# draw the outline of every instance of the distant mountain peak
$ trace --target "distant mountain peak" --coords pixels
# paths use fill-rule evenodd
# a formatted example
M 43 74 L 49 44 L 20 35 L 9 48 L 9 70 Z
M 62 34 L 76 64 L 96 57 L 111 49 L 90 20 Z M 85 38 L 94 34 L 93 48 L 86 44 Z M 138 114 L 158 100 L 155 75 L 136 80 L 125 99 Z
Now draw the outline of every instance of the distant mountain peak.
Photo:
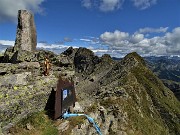
M 132 52 L 132 53 L 127 54 L 124 59 L 125 60 L 129 59 L 133 59 L 138 62 L 144 65 L 146 65 L 146 63 L 144 59 L 137 53 L 136 52 Z

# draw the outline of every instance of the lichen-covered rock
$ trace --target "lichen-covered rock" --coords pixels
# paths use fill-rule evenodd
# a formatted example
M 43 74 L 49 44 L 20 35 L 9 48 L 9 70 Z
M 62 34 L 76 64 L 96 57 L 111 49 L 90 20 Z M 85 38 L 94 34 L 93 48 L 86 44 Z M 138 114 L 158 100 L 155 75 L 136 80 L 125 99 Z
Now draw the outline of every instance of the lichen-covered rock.
M 9 63 L 11 59 L 14 54 L 14 47 L 8 47 L 5 52 L 4 55 L 2 62 L 8 63 L 8 61 Z
M 9 47 L 11 48 L 7 48 L 4 54 L 4 57 L 3 62 L 6 63 L 12 63 L 29 62 L 40 62 L 42 63 L 46 57 L 51 61 L 51 63 L 58 65 L 59 63 L 58 55 L 57 55 L 50 51 L 40 50 L 38 50 L 34 52 L 32 52 L 24 50 L 19 50 L 15 52 L 12 50 L 14 50 L 13 47 Z
M 39 111 L 44 110 L 45 107 L 50 94 L 52 90 L 56 88 L 57 82 L 58 79 L 54 76 L 53 75 L 49 76 L 37 76 L 32 74 L 27 77 L 26 73 L 22 73 L 21 77 L 17 74 L 13 75 L 20 78 L 19 79 L 19 80 L 14 79 L 15 80 L 10 80 L 6 81 L 7 83 L 8 84 L 2 85 L 0 87 L 0 122 L 2 122 L 3 129 L 6 130 L 6 125 L 10 123 L 15 123 L 28 114 L 32 112 L 36 112 Z M 26 75 L 26 81 L 24 81 L 25 77 L 25 75 Z M 8 78 L 13 78 L 12 75 Z M 24 74 L 25 74 L 23 77 L 22 75 Z M 9 81 L 10 85 L 8 82 Z
M 44 110 L 47 102 L 52 90 L 56 90 L 57 81 L 60 74 L 64 77 L 72 80 L 75 72 L 73 68 L 64 67 L 64 66 L 60 67 L 56 66 L 58 58 L 54 53 L 47 51 L 40 50 L 35 52 L 27 52 L 27 56 L 23 53 L 26 58 L 32 56 L 36 59 L 28 60 L 22 60 L 22 62 L 14 64 L 12 63 L 0 63 L 0 123 L 2 123 L 2 127 L 3 131 L 5 131 L 30 113 L 39 111 Z M 48 56 L 51 63 L 50 75 L 45 77 L 43 73 L 44 69 L 44 64 L 43 64 L 45 56 Z
M 16 38 L 14 49 L 14 51 L 22 50 L 31 51 L 29 52 L 34 51 L 36 50 L 37 40 L 36 33 L 36 29 L 35 27 L 33 14 L 29 11 L 25 10 L 19 10 L 18 15 L 18 22 Z
M 27 69 L 30 68 L 40 68 L 40 66 L 39 62 L 23 62 L 19 63 L 19 68 Z
M 6 86 L 13 85 L 11 86 L 15 85 L 13 86 L 18 85 L 27 85 L 27 77 L 31 75 L 31 72 L 24 72 L 20 74 L 5 75 L 1 77 L 0 75 L 0 86 Z
M 17 63 L 25 61 L 29 62 L 34 61 L 38 61 L 37 56 L 36 58 L 36 53 L 27 51 L 25 50 L 20 50 L 16 51 L 13 55 L 10 60 L 10 62 L 15 63 Z

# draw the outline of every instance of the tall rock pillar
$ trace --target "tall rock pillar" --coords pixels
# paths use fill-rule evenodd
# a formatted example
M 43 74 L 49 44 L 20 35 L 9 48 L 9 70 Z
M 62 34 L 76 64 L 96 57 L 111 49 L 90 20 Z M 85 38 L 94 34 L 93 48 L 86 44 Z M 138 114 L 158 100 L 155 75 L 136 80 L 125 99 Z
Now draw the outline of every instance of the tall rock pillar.
M 14 51 L 23 50 L 29 51 L 31 52 L 36 50 L 37 40 L 36 29 L 34 21 L 34 17 L 32 13 L 30 11 L 24 10 L 19 10 L 18 13 L 18 20 L 17 31 L 15 44 L 14 49 Z

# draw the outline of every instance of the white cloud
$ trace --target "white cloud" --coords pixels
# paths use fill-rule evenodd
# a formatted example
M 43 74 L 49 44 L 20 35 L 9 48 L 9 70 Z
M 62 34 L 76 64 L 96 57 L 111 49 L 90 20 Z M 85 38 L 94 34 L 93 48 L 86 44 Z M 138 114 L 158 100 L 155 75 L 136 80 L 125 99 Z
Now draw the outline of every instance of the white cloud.
M 50 49 L 56 49 L 69 48 L 71 45 L 57 44 L 53 44 L 41 43 L 37 43 L 37 48 Z M 75 48 L 79 48 L 77 46 L 73 46 Z
M 133 43 L 138 43 L 144 39 L 144 35 L 142 34 L 136 34 L 136 33 L 132 35 L 130 41 Z
M 49 44 L 45 42 L 39 42 L 41 43 L 37 43 L 37 49 L 43 49 L 52 51 L 58 54 L 64 51 L 72 45 L 55 44 Z M 10 46 L 14 46 L 15 41 L 4 40 L 0 40 L 0 51 L 6 51 L 4 50 Z M 78 48 L 77 46 L 73 45 L 73 48 Z
M 91 37 L 88 37 L 79 39 L 81 41 L 90 45 L 96 45 L 100 43 L 99 40 L 99 38 Z
M 83 38 L 79 40 L 82 40 L 80 41 L 90 42 L 93 40 L 89 39 L 85 39 Z
M 101 0 L 100 6 L 99 7 L 100 11 L 106 12 L 111 11 L 113 11 L 119 9 L 122 5 L 124 1 L 125 0 Z
M 45 42 L 42 42 L 37 44 L 37 48 L 41 48 L 43 49 L 52 51 L 56 53 L 60 53 L 66 50 L 68 47 L 73 46 L 74 48 L 78 48 L 80 46 L 79 43 L 83 45 L 83 43 L 81 42 L 86 42 L 84 46 L 85 48 L 85 46 L 90 49 L 98 55 L 100 56 L 105 53 L 109 54 L 114 57 L 121 57 L 133 51 L 135 51 L 143 56 L 156 55 L 154 56 L 163 55 L 180 55 L 180 27 L 176 27 L 178 28 L 175 28 L 170 32 L 165 33 L 164 36 L 156 36 L 152 38 L 148 38 L 144 36 L 144 34 L 137 33 L 131 34 L 117 30 L 113 32 L 105 32 L 101 34 L 99 38 L 91 37 L 93 38 L 84 38 L 77 40 L 77 43 L 74 39 L 72 44 L 76 43 L 77 45 L 66 45 L 58 43 L 54 44 L 49 44 Z M 2 40 L 0 40 L 0 51 L 5 49 L 10 46 L 14 46 L 14 41 Z M 94 42 L 93 39 L 97 39 Z
M 122 6 L 124 2 L 124 0 L 82 0 L 81 2 L 82 6 L 88 9 L 95 8 L 96 8 L 103 12 L 109 12 L 117 10 L 122 7 Z
M 163 33 L 167 32 L 168 28 L 168 27 L 152 28 L 148 27 L 144 28 L 138 29 L 140 30 L 136 33 Z
M 175 28 L 172 32 L 173 33 L 168 32 L 167 34 L 166 32 L 165 38 L 166 44 L 170 47 L 167 49 L 168 53 L 179 54 L 180 54 L 180 27 Z
M 0 0 L 0 22 L 9 21 L 11 21 L 16 22 L 17 18 L 17 16 L 18 10 L 23 9 L 25 9 L 33 11 L 35 13 L 42 13 L 43 10 L 41 6 L 40 8 L 41 3 L 45 0 Z
M 161 36 L 156 36 L 152 38 L 147 38 L 142 34 L 137 33 L 131 34 L 125 32 L 121 32 L 117 30 L 114 32 L 106 32 L 100 35 L 100 37 L 102 44 L 110 45 L 109 46 L 109 50 L 121 50 L 122 55 L 123 54 L 127 53 L 126 54 L 130 52 L 135 51 L 142 55 L 179 55 L 180 53 L 180 27 L 176 27 L 172 32 L 165 33 L 165 35 L 160 37 Z
M 134 1 L 134 6 L 139 9 L 143 10 L 148 8 L 157 3 L 157 0 L 132 0 L 133 3 Z
M 1 45 L 14 46 L 15 41 L 14 43 L 14 41 L 6 40 L 0 40 L 0 45 Z
M 116 30 L 112 33 L 113 32 L 106 32 L 100 35 L 100 40 L 106 44 L 115 45 L 123 45 L 127 43 L 127 40 L 125 40 L 129 38 L 129 34 L 125 32 L 122 32 L 118 30 Z

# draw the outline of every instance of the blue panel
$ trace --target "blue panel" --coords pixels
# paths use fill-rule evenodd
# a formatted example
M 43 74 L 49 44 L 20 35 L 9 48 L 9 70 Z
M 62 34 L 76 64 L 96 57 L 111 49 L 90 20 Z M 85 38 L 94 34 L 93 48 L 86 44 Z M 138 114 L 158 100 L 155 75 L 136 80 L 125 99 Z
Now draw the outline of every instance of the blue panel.
M 63 100 L 67 98 L 68 94 L 68 90 L 66 89 L 64 90 L 63 91 Z

